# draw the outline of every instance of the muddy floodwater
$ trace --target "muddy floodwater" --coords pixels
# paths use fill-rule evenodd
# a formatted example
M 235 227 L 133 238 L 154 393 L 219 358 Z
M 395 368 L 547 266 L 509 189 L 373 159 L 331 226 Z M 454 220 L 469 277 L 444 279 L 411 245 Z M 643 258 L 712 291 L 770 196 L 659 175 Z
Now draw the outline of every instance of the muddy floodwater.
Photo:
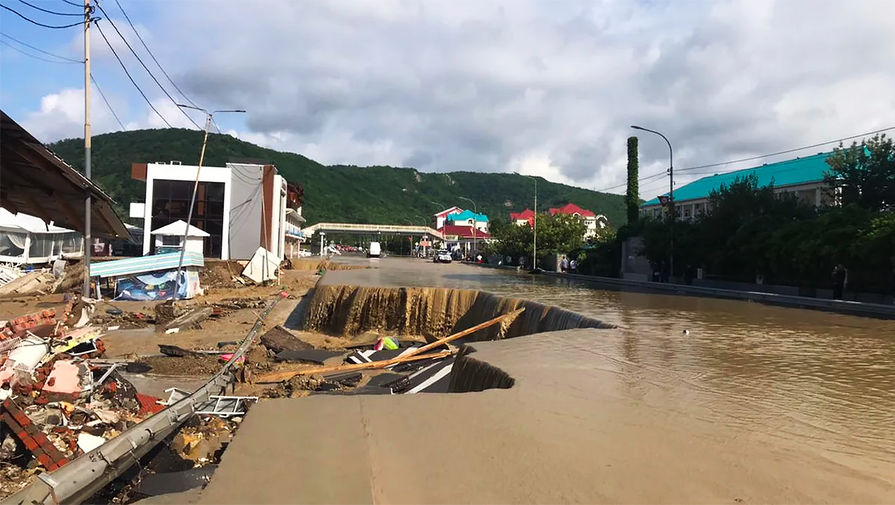
M 643 407 L 643 416 L 659 411 L 690 418 L 695 426 L 703 422 L 724 428 L 731 438 L 730 443 L 773 444 L 793 455 L 803 451 L 842 466 L 844 472 L 853 471 L 895 487 L 895 322 L 737 301 L 595 289 L 578 281 L 456 264 L 442 265 L 415 259 L 342 260 L 370 264 L 374 269 L 327 272 L 321 284 L 373 286 L 430 286 L 482 290 L 505 296 L 524 298 L 565 308 L 619 327 L 601 332 L 581 359 L 582 368 L 597 355 L 602 366 L 609 362 L 614 382 L 607 385 L 615 394 Z

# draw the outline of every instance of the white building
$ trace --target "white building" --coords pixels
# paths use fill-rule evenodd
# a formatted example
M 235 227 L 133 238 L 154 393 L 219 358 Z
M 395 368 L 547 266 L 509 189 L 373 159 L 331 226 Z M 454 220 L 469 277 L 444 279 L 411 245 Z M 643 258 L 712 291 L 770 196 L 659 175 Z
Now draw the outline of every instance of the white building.
M 224 259 L 249 259 L 259 246 L 267 249 L 281 259 L 286 256 L 287 212 L 289 208 L 300 217 L 300 187 L 287 182 L 273 165 L 227 163 L 225 167 L 202 167 L 199 173 L 199 185 L 191 225 L 209 234 L 204 243 L 203 256 Z M 132 178 L 146 182 L 145 204 L 131 204 L 131 217 L 144 218 L 144 230 L 157 229 L 179 220 L 186 221 L 198 167 L 172 163 L 133 163 Z M 153 254 L 157 248 L 150 234 L 145 234 L 143 240 L 143 254 Z M 299 221 L 293 217 L 293 226 Z
M 464 211 L 460 207 L 454 206 L 435 214 L 434 213 L 435 221 L 435 228 L 439 229 L 446 225 L 448 216 L 460 213 Z
M 182 220 L 178 220 L 174 222 L 152 231 L 151 233 L 155 238 L 154 246 L 157 253 L 179 252 L 180 250 L 185 248 L 186 252 L 194 252 L 200 254 L 204 254 L 204 241 L 210 234 L 191 225 L 188 226 L 186 222 Z M 184 248 L 184 234 L 186 231 L 186 243 Z

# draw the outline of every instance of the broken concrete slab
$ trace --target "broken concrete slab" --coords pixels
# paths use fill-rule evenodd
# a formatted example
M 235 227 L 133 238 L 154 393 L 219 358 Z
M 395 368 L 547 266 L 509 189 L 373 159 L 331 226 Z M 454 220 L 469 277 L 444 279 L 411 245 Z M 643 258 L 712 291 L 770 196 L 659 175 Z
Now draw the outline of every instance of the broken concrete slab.
M 151 474 L 147 475 L 141 479 L 139 484 L 136 489 L 137 493 L 153 496 L 168 494 L 173 493 L 177 493 L 201 487 L 208 483 L 217 468 L 217 465 L 208 465 L 203 467 L 190 469 L 177 472 L 167 472 Z
M 82 367 L 72 361 L 64 360 L 58 360 L 53 364 L 53 368 L 48 377 L 42 389 L 42 393 L 64 395 L 72 399 L 76 399 L 82 393 Z
M 214 311 L 214 307 L 206 306 L 192 309 L 171 320 L 168 324 L 164 326 L 165 331 L 177 328 L 182 329 L 196 329 L 200 328 L 200 323 L 210 317 Z
M 290 331 L 281 325 L 278 325 L 261 336 L 260 340 L 263 345 L 276 353 L 287 351 L 301 351 L 314 349 L 314 346 L 301 340 Z

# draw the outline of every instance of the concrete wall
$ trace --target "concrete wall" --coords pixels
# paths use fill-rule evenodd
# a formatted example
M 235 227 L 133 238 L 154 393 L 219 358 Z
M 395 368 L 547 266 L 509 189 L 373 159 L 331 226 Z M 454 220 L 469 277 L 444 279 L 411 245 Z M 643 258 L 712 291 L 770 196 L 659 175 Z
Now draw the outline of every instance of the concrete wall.
M 259 229 L 262 217 L 262 166 L 255 164 L 240 164 L 228 163 L 227 166 L 232 173 L 231 198 L 232 203 L 229 208 L 230 224 L 228 238 L 230 250 L 230 258 L 235 259 L 250 259 L 259 246 Z

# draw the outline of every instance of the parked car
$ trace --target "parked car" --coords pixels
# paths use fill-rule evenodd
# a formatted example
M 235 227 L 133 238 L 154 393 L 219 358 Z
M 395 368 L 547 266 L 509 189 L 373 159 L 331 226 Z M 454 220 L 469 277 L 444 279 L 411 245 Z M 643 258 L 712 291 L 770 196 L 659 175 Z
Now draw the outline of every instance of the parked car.
M 452 257 L 449 251 L 445 250 L 438 250 L 434 256 L 433 263 L 451 263 Z
M 368 249 L 367 253 L 367 257 L 381 257 L 381 246 L 379 242 L 371 242 Z

